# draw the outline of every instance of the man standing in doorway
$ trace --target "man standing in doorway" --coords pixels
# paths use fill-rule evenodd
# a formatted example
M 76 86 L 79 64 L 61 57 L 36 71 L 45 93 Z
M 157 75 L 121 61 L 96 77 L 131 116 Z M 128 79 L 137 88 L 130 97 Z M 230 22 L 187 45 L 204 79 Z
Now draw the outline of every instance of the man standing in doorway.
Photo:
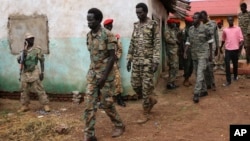
M 117 46 L 116 44 L 115 51 L 116 59 L 114 64 L 115 78 L 114 82 L 115 84 L 115 95 L 118 106 L 119 105 L 123 107 L 126 107 L 126 105 L 124 101 L 123 100 L 122 95 L 121 95 L 123 91 L 121 78 L 119 66 L 119 61 L 121 57 L 122 53 L 122 45 L 120 39 L 119 41 L 120 37 L 117 33 L 116 37 L 117 41 Z M 113 19 L 106 19 L 103 24 L 105 28 L 111 31 L 113 27 Z
M 149 119 L 149 114 L 154 105 L 158 102 L 154 97 L 153 94 L 154 85 L 153 87 L 153 80 L 154 74 L 157 70 L 160 59 L 160 54 L 159 52 L 160 48 L 160 44 L 159 27 L 157 22 L 147 17 L 148 9 L 147 5 L 144 3 L 138 3 L 136 6 L 136 13 L 139 21 L 134 23 L 134 28 L 127 56 L 128 63 L 127 64 L 127 70 L 130 71 L 131 69 L 131 63 L 133 63 L 132 67 L 131 80 L 131 84 L 134 90 L 138 96 L 143 96 L 143 114 L 141 118 L 136 123 L 146 123 Z
M 114 76 L 114 72 L 113 68 L 115 60 L 115 48 L 117 41 L 114 35 L 108 30 L 102 27 L 101 24 L 103 18 L 103 14 L 99 9 L 95 8 L 90 8 L 87 15 L 88 27 L 92 30 L 87 33 L 87 46 L 90 53 L 90 57 L 91 63 L 88 71 L 87 78 L 87 82 L 86 95 L 84 99 L 85 101 L 84 119 L 85 123 L 84 133 L 85 137 L 84 136 L 84 141 L 96 141 L 95 132 L 95 128 L 97 107 L 97 103 L 99 94 L 101 93 L 101 98 L 103 102 L 103 107 L 102 107 L 105 112 L 109 117 L 115 127 L 112 133 L 112 137 L 117 137 L 123 134 L 125 130 L 125 126 L 122 121 L 117 111 L 113 102 L 113 98 L 112 98 L 114 90 L 113 86 Z
M 230 63 L 231 60 L 233 64 L 233 66 L 234 80 L 238 80 L 238 58 L 241 50 L 243 46 L 243 36 L 240 28 L 236 26 L 234 26 L 234 18 L 231 16 L 230 15 L 227 19 L 229 26 L 230 27 L 226 28 L 223 30 L 221 47 L 220 48 L 220 52 L 222 52 L 222 48 L 225 43 L 225 55 L 226 81 L 227 79 L 226 83 L 223 84 L 223 86 L 229 86 L 231 83 Z

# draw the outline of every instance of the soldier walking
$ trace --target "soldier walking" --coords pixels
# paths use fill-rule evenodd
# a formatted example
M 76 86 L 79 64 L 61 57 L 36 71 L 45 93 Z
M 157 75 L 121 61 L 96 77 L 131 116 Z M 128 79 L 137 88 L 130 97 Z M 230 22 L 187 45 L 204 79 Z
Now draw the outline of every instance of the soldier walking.
M 160 59 L 160 52 L 159 54 L 160 46 L 159 27 L 157 22 L 147 17 L 148 9 L 147 5 L 143 3 L 138 3 L 136 6 L 136 13 L 139 21 L 134 23 L 134 28 L 127 56 L 128 63 L 127 64 L 127 70 L 130 71 L 131 67 L 131 63 L 133 63 L 132 67 L 131 80 L 131 84 L 134 90 L 138 96 L 143 96 L 143 114 L 141 118 L 136 123 L 146 123 L 149 119 L 149 114 L 154 105 L 158 102 L 154 97 L 153 94 L 154 85 L 153 87 L 153 78 L 154 74 L 157 70 Z
M 114 70 L 113 68 L 115 60 L 115 48 L 117 41 L 114 35 L 108 30 L 102 27 L 101 24 L 103 18 L 103 14 L 99 9 L 95 8 L 90 8 L 87 15 L 88 27 L 92 30 L 87 33 L 87 46 L 90 53 L 90 57 L 91 63 L 88 71 L 87 78 L 87 84 L 85 100 L 84 121 L 85 121 L 84 136 L 85 134 L 84 141 L 96 141 L 97 139 L 95 136 L 95 128 L 97 107 L 98 97 L 101 92 L 101 98 L 103 101 L 103 109 L 108 116 L 115 127 L 112 133 L 112 137 L 117 137 L 123 134 L 125 130 L 125 126 L 122 121 L 117 111 L 113 102 L 114 88 Z

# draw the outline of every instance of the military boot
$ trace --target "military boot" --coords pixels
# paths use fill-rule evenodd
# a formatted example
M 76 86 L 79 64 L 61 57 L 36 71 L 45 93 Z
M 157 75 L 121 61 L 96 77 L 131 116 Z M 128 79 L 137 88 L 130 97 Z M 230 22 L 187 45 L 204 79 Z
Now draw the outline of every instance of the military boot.
M 118 137 L 122 135 L 125 130 L 125 126 L 121 126 L 123 127 L 115 127 L 112 133 L 112 137 L 115 138 L 113 137 Z
M 29 105 L 22 105 L 22 107 L 18 110 L 19 114 L 21 112 L 26 112 L 30 110 L 28 106 Z
M 194 94 L 193 99 L 194 103 L 198 103 L 199 101 L 199 94 Z
M 116 96 L 117 104 L 123 107 L 126 107 L 126 104 L 123 100 L 121 94 L 119 94 Z
M 183 82 L 183 85 L 187 87 L 189 86 L 189 82 L 188 78 L 185 78 Z
M 158 101 L 154 98 L 154 97 L 150 96 L 149 97 L 150 104 L 148 109 L 148 113 L 150 113 L 155 104 L 157 104 Z
M 148 113 L 149 109 L 150 108 L 144 108 L 143 114 L 142 115 L 136 122 L 136 123 L 141 124 L 142 124 L 146 123 L 149 119 L 149 111 Z
M 48 105 L 44 105 L 44 109 L 46 112 L 50 112 L 50 107 Z

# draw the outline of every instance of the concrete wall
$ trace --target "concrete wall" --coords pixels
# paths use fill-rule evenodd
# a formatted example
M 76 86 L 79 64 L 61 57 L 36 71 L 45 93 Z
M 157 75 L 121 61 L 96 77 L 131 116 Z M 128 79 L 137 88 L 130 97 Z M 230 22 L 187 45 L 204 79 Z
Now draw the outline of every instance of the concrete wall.
M 12 55 L 10 49 L 8 39 L 8 31 L 7 24 L 9 15 L 19 14 L 28 16 L 33 14 L 46 15 L 48 19 L 49 37 L 49 54 L 46 54 L 45 59 L 45 78 L 43 82 L 45 88 L 48 93 L 69 93 L 74 90 L 85 91 L 86 83 L 86 74 L 90 63 L 89 56 L 86 45 L 86 34 L 89 30 L 87 23 L 86 17 L 88 9 L 95 7 L 101 9 L 104 15 L 104 19 L 109 18 L 114 18 L 114 24 L 113 33 L 120 33 L 123 46 L 123 56 L 121 60 L 121 71 L 124 90 L 125 88 L 125 94 L 133 94 L 130 84 L 130 74 L 126 70 L 126 60 L 125 60 L 133 28 L 133 23 L 138 20 L 135 13 L 135 5 L 140 2 L 144 2 L 147 3 L 147 0 L 128 0 L 124 1 L 108 0 L 81 0 L 83 1 L 74 0 L 2 0 L 0 6 L 0 14 L 1 18 L 0 23 L 0 82 L 0 91 L 6 91 L 11 92 L 20 90 L 18 78 L 19 78 L 19 66 L 16 60 L 17 55 Z M 149 15 L 151 17 L 150 12 Z

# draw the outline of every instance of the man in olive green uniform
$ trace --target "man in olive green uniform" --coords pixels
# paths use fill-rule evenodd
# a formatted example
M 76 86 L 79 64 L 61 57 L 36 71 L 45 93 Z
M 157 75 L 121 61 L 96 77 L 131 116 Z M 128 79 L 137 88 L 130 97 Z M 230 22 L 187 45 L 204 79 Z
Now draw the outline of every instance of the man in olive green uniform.
M 168 27 L 164 33 L 165 40 L 166 44 L 166 53 L 168 58 L 169 70 L 169 76 L 167 84 L 167 89 L 174 89 L 178 87 L 175 83 L 176 78 L 178 73 L 179 67 L 177 52 L 178 52 L 178 47 L 177 42 L 178 42 L 175 29 L 174 21 L 171 19 L 170 18 L 167 22 Z
M 120 36 L 118 33 L 116 36 L 117 42 L 117 46 L 116 44 L 115 51 L 116 59 L 114 64 L 115 78 L 114 82 L 115 84 L 115 93 L 114 93 L 116 97 L 117 104 L 121 106 L 126 107 L 126 105 L 121 95 L 123 91 L 121 78 L 119 66 L 119 61 L 122 55 L 122 45 L 120 40 Z M 113 19 L 106 19 L 103 24 L 105 28 L 111 31 L 113 27 Z
M 250 12 L 248 11 L 247 10 L 247 4 L 245 3 L 241 3 L 240 8 L 241 8 L 241 12 L 238 14 L 238 18 L 239 26 L 240 27 L 243 34 L 244 40 L 244 47 L 246 51 L 246 57 L 248 65 L 250 62 Z
M 33 90 L 38 95 L 40 104 L 44 105 L 44 110 L 47 112 L 51 111 L 50 110 L 49 105 L 48 107 L 49 102 L 41 81 L 43 80 L 44 68 L 44 56 L 40 47 L 33 47 L 35 37 L 30 33 L 26 33 L 25 38 L 24 49 L 18 58 L 18 63 L 22 66 L 21 69 L 21 78 L 20 78 L 22 89 L 21 97 L 20 98 L 22 106 L 21 107 L 18 111 L 19 112 L 25 112 L 29 110 L 30 99 L 29 96 L 30 91 Z M 39 60 L 41 68 L 39 69 L 38 64 L 37 66 Z
M 186 40 L 187 42 L 189 29 L 192 26 L 193 22 L 193 18 L 191 17 L 185 17 L 185 27 L 182 31 L 182 40 L 184 47 L 183 46 L 184 50 L 184 76 L 183 74 L 184 78 L 183 85 L 187 87 L 192 85 L 189 79 L 191 77 L 193 70 L 193 65 L 191 53 L 191 49 L 190 48 L 186 48 L 185 46 Z
M 88 12 L 87 17 L 88 25 L 91 30 L 87 35 L 87 46 L 90 53 L 90 57 L 91 63 L 88 71 L 87 78 L 87 85 L 85 99 L 84 97 L 85 103 L 84 117 L 85 125 L 84 132 L 85 138 L 84 136 L 84 141 L 96 141 L 95 132 L 96 115 L 97 109 L 98 95 L 101 94 L 101 98 L 103 106 L 102 107 L 105 112 L 109 117 L 111 121 L 115 127 L 112 133 L 112 137 L 117 137 L 123 134 L 125 127 L 119 115 L 116 110 L 113 100 L 112 96 L 114 95 L 114 81 L 113 83 L 115 77 L 113 68 L 115 60 L 115 48 L 117 41 L 114 35 L 108 30 L 102 27 L 101 26 L 101 22 L 103 18 L 103 14 L 99 9 L 95 8 L 91 8 Z
M 194 22 L 192 27 L 190 27 L 188 35 L 189 35 L 186 45 L 187 47 L 191 47 L 191 51 L 193 62 L 193 64 L 196 76 L 196 82 L 194 90 L 194 94 L 193 101 L 196 103 L 200 102 L 199 101 L 199 97 L 205 96 L 208 95 L 207 90 L 206 84 L 204 76 L 208 61 L 209 59 L 211 62 L 212 56 L 212 46 L 213 40 L 212 35 L 209 30 L 208 26 L 205 25 L 200 22 L 201 18 L 201 14 L 198 12 L 196 12 L 193 17 Z
M 147 5 L 143 3 L 136 4 L 136 13 L 139 21 L 134 23 L 134 28 L 127 56 L 128 63 L 127 64 L 127 70 L 130 71 L 131 67 L 131 63 L 133 63 L 131 77 L 131 84 L 134 90 L 138 96 L 142 95 L 143 99 L 143 113 L 142 117 L 137 120 L 137 123 L 146 123 L 149 119 L 149 114 L 154 105 L 158 102 L 153 96 L 153 88 L 154 90 L 153 82 L 153 78 L 154 74 L 157 70 L 160 58 L 159 49 L 160 51 L 160 46 L 159 27 L 156 21 L 152 20 L 147 17 L 148 9 Z
M 214 42 L 213 41 L 212 54 L 212 60 L 208 62 L 207 69 L 206 68 L 205 78 L 208 90 L 209 89 L 211 89 L 215 91 L 216 89 L 214 75 L 213 67 L 214 69 L 214 63 L 215 51 L 218 50 L 219 46 L 219 41 L 217 25 L 215 21 L 211 20 L 208 19 L 208 16 L 206 11 L 201 11 L 202 20 L 205 25 L 210 29 L 210 33 L 212 34 Z

